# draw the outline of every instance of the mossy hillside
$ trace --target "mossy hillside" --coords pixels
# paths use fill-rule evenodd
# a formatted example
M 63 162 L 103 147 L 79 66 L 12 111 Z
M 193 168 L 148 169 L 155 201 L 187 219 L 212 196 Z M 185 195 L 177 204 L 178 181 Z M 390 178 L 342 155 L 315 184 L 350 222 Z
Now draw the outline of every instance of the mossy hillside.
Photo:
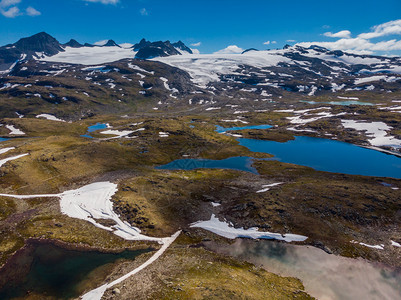
M 249 152 L 245 147 L 239 146 L 235 138 L 216 133 L 214 126 L 216 118 L 208 122 L 208 117 L 147 117 L 121 118 L 113 116 L 89 118 L 72 124 L 36 119 L 15 119 L 16 124 L 29 130 L 30 138 L 20 138 L 7 141 L 4 145 L 18 147 L 9 154 L 31 153 L 30 155 L 8 163 L 1 168 L 0 185 L 4 193 L 34 194 L 55 193 L 77 188 L 94 181 L 109 180 L 119 183 L 119 191 L 113 200 L 120 216 L 150 235 L 165 236 L 195 221 L 209 219 L 211 212 L 216 213 L 238 226 L 250 227 L 255 226 L 274 232 L 289 232 L 308 235 L 308 243 L 319 243 L 338 253 L 350 256 L 360 256 L 382 261 L 390 261 L 382 257 L 375 257 L 377 251 L 365 251 L 363 247 L 349 243 L 351 239 L 375 243 L 397 236 L 397 231 L 391 225 L 397 224 L 397 191 L 381 185 L 379 179 L 317 172 L 309 168 L 272 161 L 260 161 L 255 163 L 261 176 L 243 172 L 223 170 L 164 171 L 152 169 L 157 165 L 164 164 L 183 157 L 222 159 L 239 155 L 266 157 L 270 155 Z M 95 227 L 86 223 L 88 235 L 70 233 L 79 230 L 84 225 L 60 214 L 56 202 L 47 198 L 25 201 L 4 199 L 4 218 L 15 218 L 19 232 L 9 231 L 5 244 L 9 254 L 28 237 L 54 238 L 75 243 L 97 245 L 104 243 L 107 248 L 117 243 L 110 233 L 94 234 Z M 134 133 L 137 138 L 108 140 L 97 138 L 91 139 L 80 137 L 86 130 L 87 126 L 98 122 L 110 123 L 116 130 L 125 130 L 143 127 L 144 131 Z M 262 185 L 274 182 L 286 183 L 266 193 L 256 194 Z M 364 229 L 369 227 L 381 233 L 387 229 L 387 234 L 372 236 Z M 215 211 L 209 202 L 218 202 L 223 205 Z M 399 180 L 386 180 L 394 186 L 399 186 Z M 161 131 L 169 133 L 169 137 L 163 138 L 158 135 Z M 280 129 L 260 131 L 265 135 Z M 98 242 L 91 240 L 91 236 L 101 236 Z M 67 222 L 61 227 L 55 226 L 61 222 Z M 348 203 L 354 203 L 355 211 Z M 139 121 L 144 124 L 132 126 Z M 333 193 L 333 198 L 326 200 Z
M 210 169 L 203 170 L 183 171 L 172 172 L 156 171 L 131 179 L 120 182 L 119 186 L 119 190 L 113 198 L 115 209 L 121 216 L 134 226 L 138 227 L 146 233 L 153 236 L 154 235 L 163 236 L 170 235 L 179 228 L 185 227 L 189 224 L 198 220 L 209 217 L 211 210 L 211 202 L 216 191 L 223 188 L 226 183 L 238 177 L 240 172 L 230 170 Z

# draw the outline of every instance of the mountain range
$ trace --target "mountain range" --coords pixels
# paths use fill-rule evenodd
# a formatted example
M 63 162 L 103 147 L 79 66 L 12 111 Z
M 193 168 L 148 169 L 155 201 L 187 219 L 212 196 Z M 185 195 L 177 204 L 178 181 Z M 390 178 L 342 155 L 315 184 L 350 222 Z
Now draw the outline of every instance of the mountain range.
M 53 56 L 61 52 L 65 52 L 66 48 L 103 47 L 115 47 L 122 48 L 115 41 L 111 40 L 104 41 L 104 43 L 94 45 L 86 43 L 82 44 L 73 39 L 64 44 L 59 43 L 55 38 L 45 32 L 42 32 L 29 37 L 22 38 L 14 44 L 10 44 L 0 47 L 0 71 L 5 71 L 9 69 L 18 61 L 33 59 L 39 59 Z M 161 42 L 163 41 L 152 42 L 142 39 L 140 42 L 132 46 L 132 57 L 143 59 L 147 59 L 155 57 L 162 57 L 172 55 L 180 55 L 183 53 L 188 53 L 192 54 L 192 50 L 181 41 L 174 43 L 170 43 L 170 41 Z
M 62 45 L 55 38 L 43 32 L 0 48 L 0 112 L 2 117 L 12 117 L 17 113 L 27 115 L 48 112 L 71 119 L 79 118 L 106 110 L 120 112 L 131 111 L 160 111 L 182 109 L 205 111 L 217 110 L 230 112 L 279 108 L 283 109 L 299 102 L 335 104 L 342 101 L 354 105 L 380 105 L 381 101 L 399 101 L 401 97 L 401 57 L 394 57 L 363 55 L 331 50 L 317 46 L 306 47 L 286 45 L 283 49 L 259 51 L 252 48 L 239 54 L 216 53 L 212 54 L 196 54 L 181 41 L 175 43 L 158 41 L 153 42 L 143 39 L 135 45 L 119 45 L 110 39 L 94 45 L 80 43 L 73 39 Z

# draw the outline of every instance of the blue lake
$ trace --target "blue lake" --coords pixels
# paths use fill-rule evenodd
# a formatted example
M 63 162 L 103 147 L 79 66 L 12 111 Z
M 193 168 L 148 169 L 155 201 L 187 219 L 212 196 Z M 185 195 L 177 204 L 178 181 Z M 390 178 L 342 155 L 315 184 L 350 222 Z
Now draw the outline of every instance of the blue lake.
M 299 136 L 285 143 L 239 138 L 240 145 L 247 147 L 250 151 L 273 154 L 275 158 L 283 162 L 311 167 L 317 170 L 331 172 L 358 175 L 386 177 L 401 178 L 401 158 L 374 150 L 364 148 L 347 143 L 338 141 L 325 139 Z
M 229 131 L 234 131 L 250 129 L 268 129 L 273 127 L 270 125 L 254 125 L 239 127 L 231 127 L 227 128 L 220 126 L 216 125 L 216 132 L 221 133 L 223 133 Z
M 107 124 L 103 123 L 98 123 L 94 125 L 88 127 L 88 132 L 93 132 L 98 130 L 105 129 L 107 128 Z
M 7 138 L 0 138 L 0 142 L 6 141 L 10 139 Z
M 373 103 L 356 101 L 355 100 L 345 101 L 336 101 L 324 102 L 306 101 L 303 100 L 299 102 L 302 102 L 310 104 L 323 104 L 340 105 L 348 106 L 351 105 L 364 105 L 371 106 L 375 105 Z
M 88 127 L 88 133 L 89 133 L 99 130 L 108 128 L 108 125 L 105 123 L 95 123 L 97 124 Z M 81 137 L 90 138 L 94 138 L 89 134 L 84 134 L 86 135 L 81 135 Z
M 253 158 L 249 157 L 239 157 L 233 157 L 226 159 L 221 160 L 199 159 L 181 159 L 175 160 L 167 164 L 155 167 L 156 169 L 169 170 L 191 170 L 205 168 L 230 169 L 250 172 L 258 175 L 256 168 L 252 167 L 252 162 Z
M 239 138 L 240 145 L 247 147 L 251 152 L 259 152 L 271 154 L 275 156 L 273 159 L 288 163 L 306 166 L 322 171 L 355 175 L 401 178 L 401 158 L 374 150 L 361 147 L 351 144 L 334 140 L 300 136 L 298 136 L 293 140 L 283 143 L 271 141 Z M 215 168 L 239 170 L 251 172 L 257 174 L 257 170 L 252 165 L 253 158 L 249 157 L 233 157 L 222 160 L 192 159 L 179 159 L 164 165 L 156 167 L 157 169 L 180 170 L 190 170 L 204 168 Z M 269 125 L 258 125 L 256 126 L 249 126 L 225 128 L 217 125 L 217 132 L 222 133 L 228 131 L 248 129 L 267 129 L 273 127 Z

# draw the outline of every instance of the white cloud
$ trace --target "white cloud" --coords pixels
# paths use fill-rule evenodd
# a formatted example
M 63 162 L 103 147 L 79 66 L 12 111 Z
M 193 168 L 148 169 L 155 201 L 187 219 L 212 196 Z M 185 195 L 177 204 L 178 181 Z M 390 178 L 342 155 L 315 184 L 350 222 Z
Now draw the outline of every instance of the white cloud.
M 26 14 L 29 16 L 37 16 L 41 15 L 41 12 L 40 12 L 34 8 L 32 7 L 28 7 L 26 10 Z
M 275 41 L 267 41 L 263 43 L 265 45 L 274 44 L 278 43 Z
M 0 7 L 2 8 L 6 8 L 12 6 L 13 6 L 20 3 L 22 1 L 20 0 L 4 0 L 0 1 Z
M 401 35 L 401 20 L 396 20 L 373 26 L 370 32 L 360 34 L 355 38 L 351 38 L 351 31 L 345 30 L 335 33 L 327 32 L 323 35 L 327 36 L 339 38 L 338 40 L 331 42 L 306 42 L 298 43 L 296 44 L 307 48 L 312 45 L 316 45 L 333 50 L 343 50 L 351 53 L 364 54 L 375 54 L 376 51 L 397 51 L 401 50 L 401 40 L 394 39 L 377 42 L 372 42 L 370 39 L 392 35 Z
M 147 10 L 145 9 L 147 8 L 143 8 L 141 9 L 140 10 L 140 14 L 143 16 L 148 16 L 149 14 Z
M 243 52 L 245 50 L 235 45 L 231 45 L 223 49 L 216 52 L 214 53 L 217 54 L 238 54 Z
M 85 0 L 83 1 L 96 3 L 109 4 L 116 4 L 120 1 L 118 0 Z
M 324 35 L 328 37 L 339 38 L 350 38 L 351 36 L 351 32 L 348 30 L 344 30 L 340 31 L 336 33 L 328 32 L 324 33 Z
M 20 11 L 18 7 L 14 6 L 15 7 L 12 7 L 7 10 L 0 9 L 0 13 L 4 16 L 8 18 L 14 18 L 19 15 L 20 15 Z
M 1 0 L 0 3 L 0 13 L 5 17 L 10 18 L 14 18 L 18 16 L 24 15 L 20 10 L 18 6 L 21 2 L 21 0 Z M 37 16 L 41 15 L 41 13 L 33 7 L 30 6 L 25 9 L 25 15 L 31 16 Z
M 196 47 L 197 47 L 201 46 L 201 42 L 199 42 L 191 44 L 191 46 Z
M 329 49 L 336 50 L 341 50 L 361 54 L 374 54 L 375 51 L 392 51 L 401 50 L 401 41 L 394 39 L 377 43 L 373 43 L 368 40 L 360 38 L 351 38 L 349 39 L 341 39 L 337 41 L 333 42 L 305 42 L 296 44 L 304 47 L 308 47 L 312 45 L 316 45 L 324 47 Z
M 392 35 L 401 35 L 401 19 L 400 19 L 388 22 L 372 27 L 372 31 L 367 33 L 363 33 L 358 36 L 359 38 L 368 39 L 385 36 Z
M 288 39 L 290 40 L 286 40 L 286 42 L 292 43 L 296 42 L 296 40 Z
M 200 51 L 197 49 L 192 49 L 191 47 L 191 49 L 194 55 L 195 54 L 200 54 Z

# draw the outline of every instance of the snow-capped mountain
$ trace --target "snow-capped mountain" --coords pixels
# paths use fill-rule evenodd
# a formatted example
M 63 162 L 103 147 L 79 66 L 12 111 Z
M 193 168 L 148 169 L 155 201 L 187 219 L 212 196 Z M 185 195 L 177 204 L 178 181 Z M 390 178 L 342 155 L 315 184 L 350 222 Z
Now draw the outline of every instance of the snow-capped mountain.
M 63 47 L 60 44 L 56 39 L 44 32 L 42 32 L 29 37 L 20 39 L 20 40 L 13 44 L 9 44 L 2 47 L 0 47 L 0 72 L 9 69 L 16 61 L 21 60 L 37 59 L 46 56 L 52 56 L 60 52 L 64 51 Z
M 259 110 L 271 109 L 272 105 L 281 109 L 300 101 L 311 103 L 319 102 L 331 104 L 340 101 L 358 105 L 374 103 L 378 105 L 383 101 L 401 101 L 401 57 L 392 57 L 359 55 L 312 46 L 307 48 L 298 46 L 287 46 L 280 50 L 258 51 L 252 48 L 239 54 L 194 54 L 184 43 L 152 42 L 143 39 L 135 45 L 122 47 L 111 40 L 106 40 L 98 45 L 82 44 L 74 40 L 62 45 L 48 34 L 43 33 L 0 48 L 0 57 L 4 71 L 0 73 L 0 99 L 3 106 L 2 115 L 7 116 L 17 111 L 26 115 L 35 111 L 42 112 L 44 107 L 50 107 L 59 114 L 75 114 L 78 106 L 86 115 L 101 108 L 122 111 L 134 108 L 144 110 L 192 109 L 206 110 L 235 108 Z
M 157 57 L 165 57 L 175 55 L 188 54 L 192 54 L 192 50 L 189 48 L 181 41 L 172 44 L 170 41 L 161 42 L 163 41 L 151 42 L 147 41 L 143 38 L 138 44 L 134 45 L 134 51 L 137 51 L 135 58 L 142 59 L 149 59 Z
M 42 32 L 29 37 L 21 39 L 15 43 L 0 47 L 0 72 L 5 73 L 11 70 L 14 65 L 19 61 L 34 59 L 63 62 L 83 63 L 88 60 L 90 65 L 95 56 L 104 61 L 99 62 L 111 62 L 125 58 L 134 58 L 145 59 L 192 53 L 191 49 L 186 46 L 183 42 L 171 43 L 168 41 L 149 42 L 144 39 L 139 43 L 130 48 L 121 47 L 113 40 L 105 40 L 93 45 L 88 43 L 82 44 L 73 39 L 64 44 L 60 44 L 55 38 L 44 32 Z

